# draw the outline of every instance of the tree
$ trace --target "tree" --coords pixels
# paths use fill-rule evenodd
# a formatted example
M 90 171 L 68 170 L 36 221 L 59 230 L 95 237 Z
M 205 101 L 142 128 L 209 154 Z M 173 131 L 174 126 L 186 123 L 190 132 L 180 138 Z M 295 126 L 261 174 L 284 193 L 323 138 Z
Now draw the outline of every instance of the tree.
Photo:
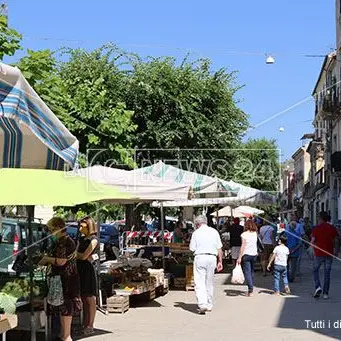
M 0 11 L 0 60 L 3 60 L 4 56 L 13 56 L 15 52 L 21 48 L 20 44 L 22 37 L 17 31 L 13 29 L 8 27 L 8 21 L 7 17 L 3 11 Z M 4 9 L 2 4 L 1 10 L 5 10 Z
M 259 139 L 249 139 L 246 143 L 242 144 L 237 156 L 237 159 L 233 167 L 233 180 L 235 181 L 251 187 L 266 191 L 279 191 L 279 185 L 280 168 L 279 157 L 279 150 L 275 140 L 269 140 L 265 138 L 261 138 Z
M 132 158 L 133 153 L 132 149 L 133 138 L 136 127 L 132 121 L 133 111 L 127 109 L 121 95 L 124 84 L 124 74 L 115 63 L 120 58 L 120 52 L 116 47 L 106 46 L 88 53 L 81 49 L 67 51 L 69 60 L 59 66 L 59 75 L 62 83 L 61 88 L 63 95 L 63 107 L 64 111 L 59 113 L 59 116 L 68 129 L 77 137 L 80 143 L 80 151 L 88 156 L 88 163 L 93 164 L 98 163 L 109 166 L 113 164 L 133 165 Z
M 174 160 L 182 168 L 209 174 L 219 173 L 219 167 L 213 166 L 212 161 L 224 163 L 224 168 L 228 170 L 227 160 L 230 160 L 231 150 L 236 148 L 248 126 L 247 115 L 237 107 L 237 103 L 234 97 L 239 88 L 235 83 L 235 72 L 230 73 L 223 69 L 211 73 L 209 60 L 199 60 L 192 63 L 185 59 L 179 66 L 173 57 L 150 59 L 145 62 L 137 58 L 132 63 L 133 69 L 128 78 L 125 95 L 125 100 L 128 109 L 134 111 L 134 121 L 137 126 L 135 144 L 139 150 L 139 160 L 154 162 L 154 160 L 163 159 Z M 183 164 L 178 163 L 179 159 L 183 160 Z

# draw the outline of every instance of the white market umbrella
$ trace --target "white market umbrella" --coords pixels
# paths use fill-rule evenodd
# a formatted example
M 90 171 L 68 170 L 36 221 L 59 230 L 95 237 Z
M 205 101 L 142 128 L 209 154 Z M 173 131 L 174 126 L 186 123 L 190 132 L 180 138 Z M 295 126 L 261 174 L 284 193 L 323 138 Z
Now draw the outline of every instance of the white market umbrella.
M 231 217 L 240 218 L 245 217 L 241 212 L 237 212 L 236 210 L 231 208 L 230 206 L 227 206 L 221 209 L 216 212 L 212 213 L 211 215 L 215 217 Z
M 74 167 L 77 161 L 78 151 L 78 140 L 67 129 L 53 113 L 28 83 L 18 68 L 0 63 L 0 168 L 22 168 L 63 170 L 66 163 L 69 167 Z
M 264 211 L 253 207 L 247 206 L 239 206 L 234 210 L 236 214 L 240 214 L 244 217 L 258 216 L 259 215 L 264 213 Z

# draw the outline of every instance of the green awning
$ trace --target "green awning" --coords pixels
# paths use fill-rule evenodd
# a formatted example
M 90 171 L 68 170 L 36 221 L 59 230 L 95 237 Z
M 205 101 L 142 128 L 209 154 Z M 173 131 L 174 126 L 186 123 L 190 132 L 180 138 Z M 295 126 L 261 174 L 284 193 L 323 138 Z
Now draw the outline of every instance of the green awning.
M 90 202 L 98 201 L 128 203 L 138 199 L 114 187 L 101 184 L 76 175 L 70 177 L 70 173 L 59 171 L 32 169 L 22 169 L 4 168 L 0 170 L 0 206 L 15 205 L 35 205 L 58 206 L 72 206 Z

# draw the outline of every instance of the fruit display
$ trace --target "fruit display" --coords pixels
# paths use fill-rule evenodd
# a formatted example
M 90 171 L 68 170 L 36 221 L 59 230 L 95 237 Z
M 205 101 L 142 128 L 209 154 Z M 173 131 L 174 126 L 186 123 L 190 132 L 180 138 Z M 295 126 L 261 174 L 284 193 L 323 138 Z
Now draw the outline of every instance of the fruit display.
M 21 298 L 25 298 L 29 297 L 30 293 L 30 286 L 29 281 L 25 279 L 21 279 L 17 278 L 12 281 L 8 281 L 2 288 L 0 292 L 1 293 L 7 294 L 17 298 L 17 299 Z M 34 283 L 33 292 L 34 296 L 41 296 L 42 293 L 43 295 L 42 284 L 38 285 L 37 283 Z
M 0 311 L 3 313 L 14 314 L 16 310 L 16 303 L 18 299 L 15 297 L 11 295 L 1 292 L 0 293 Z

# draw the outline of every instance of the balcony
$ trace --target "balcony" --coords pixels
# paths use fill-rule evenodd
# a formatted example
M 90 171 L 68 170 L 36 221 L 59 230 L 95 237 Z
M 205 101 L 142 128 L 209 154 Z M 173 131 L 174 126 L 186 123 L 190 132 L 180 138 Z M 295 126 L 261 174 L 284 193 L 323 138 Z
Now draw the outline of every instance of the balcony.
M 325 187 L 325 172 L 324 168 L 321 168 L 320 170 L 315 173 L 315 178 L 314 185 L 315 183 L 314 189 L 314 193 L 315 193 Z
M 303 195 L 303 199 L 310 199 L 312 196 L 312 187 L 310 182 L 307 182 L 304 186 Z
M 317 110 L 320 114 L 322 119 L 327 120 L 335 119 L 340 112 L 341 106 L 340 108 L 339 90 L 334 90 L 333 89 L 332 94 L 326 94 L 322 100 L 322 104 L 319 110 Z
M 338 152 L 334 152 L 331 156 L 331 168 L 333 173 L 341 173 L 341 151 L 336 151 Z

